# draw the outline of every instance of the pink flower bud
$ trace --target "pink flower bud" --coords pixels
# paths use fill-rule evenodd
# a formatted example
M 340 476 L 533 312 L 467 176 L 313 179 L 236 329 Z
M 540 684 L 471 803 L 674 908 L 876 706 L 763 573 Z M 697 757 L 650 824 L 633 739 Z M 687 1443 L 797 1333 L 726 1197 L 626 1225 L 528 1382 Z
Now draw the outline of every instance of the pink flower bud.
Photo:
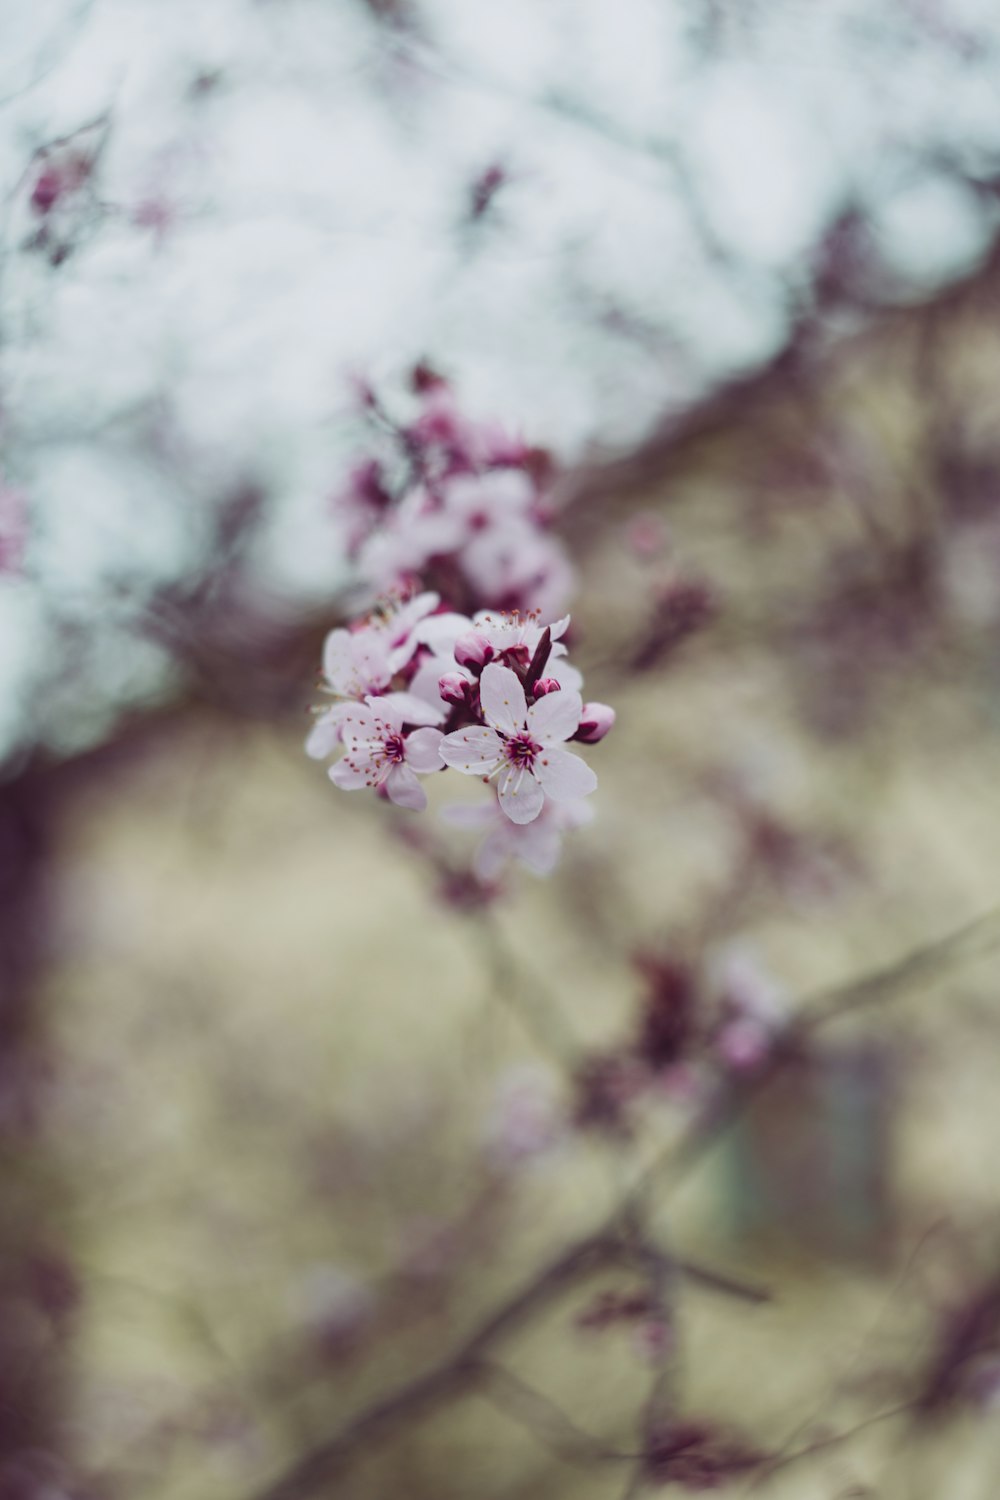
M 483 667 L 493 659 L 494 651 L 486 637 L 474 631 L 461 635 L 455 643 L 454 652 L 455 660 L 459 665 L 475 669 Z
M 584 704 L 580 724 L 574 738 L 584 743 L 592 744 L 601 741 L 613 726 L 616 719 L 615 710 L 609 706 L 598 702 Z
M 647 511 L 635 515 L 628 524 L 626 531 L 628 545 L 635 556 L 642 559 L 651 559 L 663 554 L 668 549 L 668 535 L 667 530 L 659 516 Z
M 40 216 L 45 216 L 53 209 L 63 193 L 65 186 L 62 176 L 55 167 L 47 166 L 40 173 L 34 185 L 30 200 L 33 211 Z
M 465 703 L 469 684 L 468 679 L 457 673 L 446 673 L 439 679 L 438 690 L 441 697 L 445 702 L 455 705 L 461 705 Z
M 555 678 L 549 677 L 543 677 L 534 685 L 534 694 L 536 699 L 553 692 L 561 691 L 561 685 Z

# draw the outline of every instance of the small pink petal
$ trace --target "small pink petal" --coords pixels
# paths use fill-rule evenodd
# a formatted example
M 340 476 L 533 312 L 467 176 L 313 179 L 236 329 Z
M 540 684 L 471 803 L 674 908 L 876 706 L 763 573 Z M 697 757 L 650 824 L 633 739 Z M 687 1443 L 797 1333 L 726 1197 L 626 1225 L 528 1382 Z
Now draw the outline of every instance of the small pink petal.
M 413 772 L 407 765 L 395 765 L 389 773 L 384 783 L 389 797 L 395 804 L 414 811 L 423 811 L 427 805 L 426 793 Z
M 367 705 L 352 702 L 345 706 L 349 711 L 344 714 L 342 720 L 344 738 L 350 740 L 367 740 L 377 735 L 377 717 Z
M 478 847 L 473 858 L 473 868 L 479 879 L 485 882 L 492 882 L 500 875 L 511 857 L 512 851 L 506 835 L 502 829 L 495 829 L 488 834 Z
M 545 695 L 528 710 L 528 724 L 532 738 L 547 746 L 566 741 L 578 729 L 582 710 L 582 699 L 576 691 L 559 690 Z
M 323 671 L 332 685 L 336 685 L 339 679 L 350 673 L 352 666 L 352 659 L 350 647 L 350 634 L 346 629 L 340 628 L 330 632 L 326 638 L 323 650 Z
M 433 728 L 419 728 L 409 735 L 405 742 L 406 754 L 406 761 L 414 770 L 423 774 L 428 774 L 443 769 L 443 763 L 438 749 L 443 738 L 441 731 Z
M 306 741 L 305 748 L 308 755 L 315 759 L 326 759 L 340 745 L 342 725 L 351 705 L 346 703 L 333 706 L 316 721 Z
M 332 782 L 341 789 L 350 790 L 361 788 L 368 784 L 370 777 L 370 766 L 364 762 L 359 760 L 349 751 L 347 755 L 330 768 L 328 773 Z
M 441 808 L 439 815 L 443 821 L 460 828 L 490 828 L 496 825 L 498 818 L 495 802 L 488 803 L 474 803 L 448 804 Z
M 458 638 L 472 629 L 471 621 L 465 616 L 454 613 L 443 613 L 425 618 L 414 631 L 414 640 L 427 645 L 438 655 L 445 654 L 450 655 Z
M 582 759 L 567 751 L 552 747 L 536 758 L 534 771 L 546 793 L 555 802 L 569 801 L 589 795 L 597 787 L 597 778 L 594 772 Z
M 483 668 L 480 686 L 481 703 L 484 715 L 491 726 L 502 733 L 510 735 L 522 729 L 527 716 L 527 706 L 523 688 L 520 681 L 512 670 L 497 663 L 491 663 Z
M 406 695 L 394 695 L 388 696 L 367 695 L 366 702 L 374 717 L 377 726 L 386 726 L 398 732 L 402 727 L 405 721 L 403 712 L 394 700 L 399 696 L 406 697 Z M 377 727 L 374 732 L 380 733 Z
M 510 821 L 516 824 L 526 824 L 538 817 L 544 804 L 545 794 L 540 784 L 533 776 L 522 769 L 512 767 L 500 777 L 498 794 L 500 806 Z
M 471 727 L 456 731 L 442 738 L 438 748 L 441 759 L 449 766 L 466 774 L 489 775 L 501 760 L 504 743 L 493 730 L 481 727 Z
M 399 714 L 401 723 L 423 726 L 432 726 L 440 723 L 445 716 L 443 709 L 425 698 L 412 692 L 401 691 L 384 694 L 378 702 L 389 705 L 391 711 Z

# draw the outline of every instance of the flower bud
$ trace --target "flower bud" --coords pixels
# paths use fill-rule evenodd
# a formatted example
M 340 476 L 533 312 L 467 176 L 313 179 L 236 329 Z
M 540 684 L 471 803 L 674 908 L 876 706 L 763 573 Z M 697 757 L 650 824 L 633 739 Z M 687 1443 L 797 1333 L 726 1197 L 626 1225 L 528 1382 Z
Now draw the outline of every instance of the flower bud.
M 560 691 L 562 686 L 556 678 L 548 677 L 543 677 L 538 680 L 534 687 L 534 695 L 536 699 L 553 692 Z
M 457 672 L 444 674 L 439 680 L 438 687 L 439 694 L 444 701 L 453 705 L 463 705 L 466 701 L 468 684 L 468 679 Z
M 460 636 L 455 643 L 454 652 L 455 660 L 459 665 L 479 670 L 493 659 L 494 651 L 487 638 L 475 630 Z
M 614 709 L 604 703 L 592 702 L 584 705 L 578 730 L 573 737 L 581 742 L 591 744 L 596 743 L 603 739 L 615 723 L 616 714 Z

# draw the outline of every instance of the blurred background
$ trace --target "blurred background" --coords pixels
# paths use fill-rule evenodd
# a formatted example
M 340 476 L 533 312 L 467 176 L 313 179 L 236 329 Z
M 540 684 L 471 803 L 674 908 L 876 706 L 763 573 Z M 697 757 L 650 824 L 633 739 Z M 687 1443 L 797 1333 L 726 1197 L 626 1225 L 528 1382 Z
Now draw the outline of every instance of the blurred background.
M 542 3 L 453 0 L 48 0 L 0 6 L 0 1500 L 631 1497 L 670 1489 L 787 1496 L 993 1497 L 1000 1454 L 1000 1192 L 997 1179 L 1000 896 L 1000 15 L 978 0 Z M 469 834 L 426 816 L 338 792 L 303 751 L 325 632 L 350 616 L 354 569 L 338 496 L 372 442 L 368 381 L 406 421 L 431 366 L 479 421 L 497 421 L 546 460 L 553 526 L 574 565 L 573 657 L 619 722 L 590 758 L 601 785 L 548 880 L 515 864 L 484 880 Z

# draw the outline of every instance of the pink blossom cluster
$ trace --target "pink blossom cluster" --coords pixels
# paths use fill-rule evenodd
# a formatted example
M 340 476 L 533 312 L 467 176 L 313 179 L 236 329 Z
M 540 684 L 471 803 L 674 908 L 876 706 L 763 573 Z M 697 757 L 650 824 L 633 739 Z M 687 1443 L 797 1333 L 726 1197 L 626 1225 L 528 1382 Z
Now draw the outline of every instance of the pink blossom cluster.
M 473 420 L 461 411 L 447 382 L 425 366 L 418 366 L 412 377 L 412 408 L 402 420 L 392 417 L 370 386 L 361 387 L 362 409 L 373 430 L 377 451 L 360 459 L 331 503 L 346 549 L 371 596 L 431 586 L 468 613 L 487 607 L 503 611 L 538 611 L 547 619 L 563 612 L 574 584 L 574 571 L 562 543 L 552 534 L 549 492 L 553 469 L 551 455 L 492 424 Z
M 320 714 L 307 742 L 307 753 L 322 760 L 340 751 L 328 774 L 341 790 L 373 789 L 400 806 L 419 811 L 428 804 L 420 778 L 449 769 L 485 782 L 494 792 L 484 823 L 489 828 L 482 858 L 484 865 L 502 863 L 519 831 L 538 825 L 526 838 L 524 863 L 545 874 L 557 859 L 560 830 L 581 820 L 578 805 L 597 787 L 594 771 L 566 745 L 570 742 L 593 744 L 604 737 L 615 718 L 607 705 L 582 701 L 580 673 L 567 660 L 564 638 L 570 617 L 543 626 L 535 615 L 479 613 L 471 617 L 443 609 L 437 592 L 425 591 L 407 600 L 385 603 L 371 616 L 328 634 L 323 658 L 324 686 L 335 701 Z
M 568 614 L 556 619 L 573 583 L 573 570 L 561 542 L 551 534 L 544 487 L 552 472 L 548 455 L 490 425 L 472 421 L 460 411 L 446 382 L 424 365 L 411 375 L 413 410 L 405 423 L 392 418 L 369 385 L 361 388 L 362 409 L 380 440 L 380 452 L 359 462 L 333 504 L 348 554 L 357 568 L 367 612 L 327 636 L 323 656 L 323 688 L 335 701 L 320 711 L 305 748 L 316 759 L 339 755 L 328 774 L 341 790 L 371 789 L 402 807 L 421 812 L 428 804 L 422 778 L 447 770 L 484 782 L 492 791 L 487 802 L 446 807 L 441 815 L 454 825 L 476 828 L 484 835 L 473 864 L 477 879 L 489 884 L 513 858 L 541 876 L 556 867 L 563 833 L 588 819 L 585 800 L 596 787 L 596 774 L 568 745 L 598 743 L 614 723 L 614 711 L 605 704 L 583 702 L 581 673 L 567 661 Z

